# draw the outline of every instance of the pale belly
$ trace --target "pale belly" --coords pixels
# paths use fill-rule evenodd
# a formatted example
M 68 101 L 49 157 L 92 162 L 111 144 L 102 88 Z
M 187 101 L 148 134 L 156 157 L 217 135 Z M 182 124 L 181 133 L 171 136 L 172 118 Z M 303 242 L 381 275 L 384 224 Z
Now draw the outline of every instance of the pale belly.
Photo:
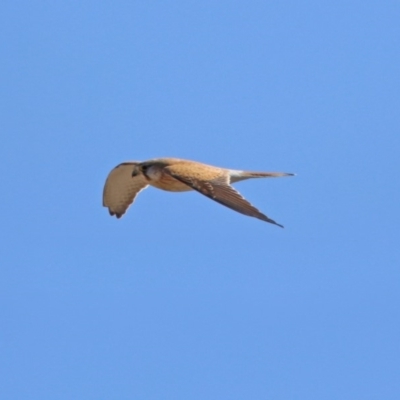
M 194 190 L 192 188 L 183 183 L 172 178 L 173 179 L 167 181 L 163 179 L 164 180 L 153 181 L 149 181 L 150 185 L 163 190 L 174 192 L 181 192 Z
M 192 188 L 176 179 L 155 169 L 150 169 L 147 174 L 149 179 L 149 183 L 150 185 L 162 190 L 174 192 L 181 192 L 194 190 Z

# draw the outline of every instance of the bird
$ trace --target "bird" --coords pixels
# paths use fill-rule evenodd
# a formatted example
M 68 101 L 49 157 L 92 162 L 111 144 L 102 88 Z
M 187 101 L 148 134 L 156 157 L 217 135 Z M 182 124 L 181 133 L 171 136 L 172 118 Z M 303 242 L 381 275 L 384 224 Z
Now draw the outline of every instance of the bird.
M 293 176 L 295 174 L 280 172 L 255 172 L 222 168 L 194 161 L 175 158 L 157 158 L 146 161 L 127 161 L 121 163 L 111 170 L 106 179 L 103 191 L 103 206 L 108 208 L 109 214 L 118 218 L 122 217 L 140 192 L 150 185 L 159 189 L 172 192 L 182 192 L 194 190 L 223 205 L 247 216 L 254 217 L 266 222 L 284 227 L 261 212 L 249 202 L 237 191 L 230 184 L 253 178 L 263 178 Z

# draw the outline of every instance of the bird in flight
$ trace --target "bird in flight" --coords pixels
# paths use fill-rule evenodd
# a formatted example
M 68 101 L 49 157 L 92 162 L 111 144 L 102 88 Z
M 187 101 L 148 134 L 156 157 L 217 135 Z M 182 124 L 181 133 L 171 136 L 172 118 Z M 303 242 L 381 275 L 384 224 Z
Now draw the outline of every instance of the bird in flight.
M 108 208 L 110 215 L 119 218 L 125 213 L 139 192 L 150 185 L 163 190 L 174 192 L 181 192 L 194 190 L 219 203 L 240 213 L 283 227 L 279 224 L 261 212 L 246 200 L 230 184 L 252 178 L 262 178 L 291 176 L 295 174 L 278 172 L 256 172 L 228 169 L 213 166 L 193 161 L 174 158 L 159 158 L 142 162 L 130 161 L 121 163 L 111 170 L 106 180 L 103 192 L 103 206 Z

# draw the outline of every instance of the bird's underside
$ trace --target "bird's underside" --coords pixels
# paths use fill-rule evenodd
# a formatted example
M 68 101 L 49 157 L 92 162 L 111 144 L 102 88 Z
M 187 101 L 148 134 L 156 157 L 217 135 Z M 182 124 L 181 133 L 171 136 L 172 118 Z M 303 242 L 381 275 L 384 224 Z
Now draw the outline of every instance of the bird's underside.
M 103 206 L 108 207 L 110 215 L 114 215 L 119 219 L 133 202 L 138 193 L 149 185 L 164 190 L 178 192 L 194 190 L 219 203 L 240 213 L 283 227 L 262 213 L 245 199 L 232 187 L 231 183 L 252 178 L 281 177 L 294 175 L 289 173 L 271 172 L 255 172 L 225 169 L 187 160 L 168 158 L 164 158 L 140 162 L 133 161 L 121 163 L 110 172 L 106 180 L 103 193 Z

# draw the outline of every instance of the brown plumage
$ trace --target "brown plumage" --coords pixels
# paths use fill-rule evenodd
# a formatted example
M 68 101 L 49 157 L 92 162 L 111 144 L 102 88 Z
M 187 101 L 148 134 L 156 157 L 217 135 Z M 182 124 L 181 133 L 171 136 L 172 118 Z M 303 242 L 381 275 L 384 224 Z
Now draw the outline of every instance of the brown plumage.
M 192 161 L 173 158 L 162 158 L 141 162 L 124 162 L 113 169 L 108 176 L 103 190 L 103 205 L 109 208 L 110 215 L 116 215 L 118 219 L 124 214 L 139 192 L 150 185 L 163 190 L 177 192 L 195 190 L 215 201 L 243 214 L 284 227 L 262 213 L 245 199 L 230 184 L 250 178 L 275 177 L 291 176 L 294 174 L 275 172 L 256 172 L 226 169 L 212 166 Z

